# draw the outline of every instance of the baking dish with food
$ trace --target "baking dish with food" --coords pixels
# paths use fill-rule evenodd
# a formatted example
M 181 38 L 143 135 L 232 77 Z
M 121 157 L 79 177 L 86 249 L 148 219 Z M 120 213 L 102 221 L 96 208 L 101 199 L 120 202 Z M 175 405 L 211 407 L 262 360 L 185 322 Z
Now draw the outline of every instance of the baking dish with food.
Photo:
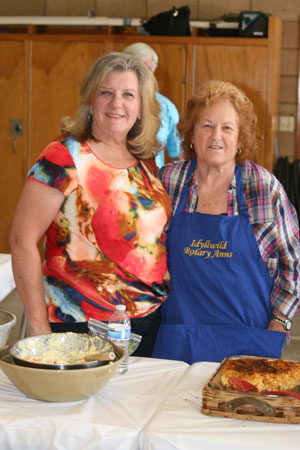
M 300 423 L 300 403 L 299 392 L 300 378 L 299 374 L 300 367 L 300 363 L 295 361 L 282 360 L 273 358 L 265 358 L 242 355 L 238 355 L 226 358 L 222 361 L 205 385 L 202 390 L 202 403 L 201 412 L 206 415 L 247 420 L 282 423 L 289 423 L 293 424 Z M 278 385 L 280 389 L 272 390 L 271 377 L 272 370 L 268 370 L 268 365 L 271 367 L 278 362 L 280 367 L 285 365 L 292 371 L 292 376 L 289 374 L 286 386 L 284 372 L 279 376 L 273 378 L 277 383 L 280 378 L 284 381 Z M 245 378 L 241 376 L 242 372 L 237 371 L 235 376 L 231 370 L 232 362 L 236 362 L 248 368 Z M 255 368 L 262 366 L 266 369 L 264 374 L 263 371 L 258 378 Z M 280 375 L 281 368 L 277 371 Z M 257 383 L 254 382 L 257 377 Z M 291 387 L 291 378 L 293 382 Z M 253 360 L 253 368 L 251 366 Z

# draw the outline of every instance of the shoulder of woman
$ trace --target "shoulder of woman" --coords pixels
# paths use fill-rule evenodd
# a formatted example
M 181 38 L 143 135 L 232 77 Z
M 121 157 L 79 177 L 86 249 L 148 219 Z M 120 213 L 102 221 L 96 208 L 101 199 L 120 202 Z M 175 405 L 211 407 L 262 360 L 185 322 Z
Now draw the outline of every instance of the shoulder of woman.
M 268 170 L 259 164 L 249 160 L 240 163 L 240 164 L 243 181 L 245 184 L 254 183 L 258 186 L 261 185 L 270 185 L 270 187 L 274 185 L 278 185 L 279 182 L 273 173 Z
M 56 150 L 60 150 L 61 151 L 65 149 L 67 149 L 67 147 L 64 142 L 65 140 L 66 142 L 66 137 L 65 137 L 61 135 L 59 136 L 58 136 L 48 143 L 41 153 L 41 155 L 42 155 L 50 151 Z
M 165 165 L 161 167 L 159 171 L 159 175 L 161 178 L 167 174 L 169 175 L 167 176 L 178 176 L 178 174 L 182 174 L 185 172 L 187 173 L 189 167 L 191 162 L 191 160 L 180 160 Z
M 66 162 L 72 165 L 76 166 L 76 161 L 78 160 L 79 156 L 86 152 L 90 153 L 90 149 L 88 147 L 86 143 L 77 141 L 71 136 L 59 136 L 50 142 L 37 159 L 37 161 L 42 158 L 48 159 L 49 157 L 53 159 L 53 163 L 56 157 L 58 165 L 64 165 Z
M 67 144 L 66 146 L 66 138 L 62 136 L 59 136 L 49 143 L 39 156 L 37 158 L 27 173 L 27 179 L 36 179 L 34 180 L 45 182 L 45 184 L 54 185 L 58 183 L 66 183 L 62 180 L 68 180 L 72 179 L 73 183 L 76 178 L 76 164 L 74 161 L 74 148 L 72 152 Z
M 161 168 L 159 172 L 159 176 L 164 186 L 170 194 L 174 190 L 179 189 L 182 187 L 186 180 L 191 161 L 189 160 L 181 160 L 166 165 Z
M 246 161 L 241 164 L 241 169 L 244 189 L 247 197 L 254 207 L 255 204 L 265 205 L 272 204 L 274 208 L 275 204 L 289 203 L 289 201 L 286 193 L 284 187 L 274 174 L 262 166 L 252 161 Z

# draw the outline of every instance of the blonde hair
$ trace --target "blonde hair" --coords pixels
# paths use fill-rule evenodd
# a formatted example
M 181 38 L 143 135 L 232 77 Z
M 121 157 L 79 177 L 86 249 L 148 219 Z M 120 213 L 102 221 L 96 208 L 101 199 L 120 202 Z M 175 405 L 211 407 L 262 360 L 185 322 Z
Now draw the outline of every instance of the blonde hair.
M 90 107 L 96 97 L 99 87 L 108 74 L 114 71 L 122 72 L 130 70 L 135 72 L 137 76 L 139 85 L 139 91 L 142 101 L 141 115 L 127 135 L 127 145 L 128 149 L 133 156 L 138 159 L 149 159 L 155 156 L 153 154 L 161 149 L 161 144 L 156 138 L 160 125 L 160 106 L 155 93 L 157 89 L 157 82 L 153 75 L 141 61 L 125 53 L 113 52 L 101 57 L 95 60 L 88 70 L 83 78 L 80 89 L 80 102 L 77 110 L 73 117 L 65 117 L 61 119 L 60 130 L 65 135 L 71 135 L 78 141 L 83 142 L 92 137 L 90 114 Z
M 179 132 L 183 138 L 182 145 L 184 159 L 190 159 L 195 156 L 195 150 L 191 144 L 194 127 L 199 115 L 200 110 L 209 106 L 214 102 L 220 99 L 229 100 L 237 112 L 239 119 L 239 131 L 240 153 L 236 155 L 236 161 L 243 161 L 252 157 L 258 147 L 256 136 L 256 130 L 257 118 L 253 110 L 253 104 L 243 91 L 231 83 L 222 81 L 211 80 L 204 83 L 197 95 L 195 95 L 188 101 L 186 110 L 178 126 Z

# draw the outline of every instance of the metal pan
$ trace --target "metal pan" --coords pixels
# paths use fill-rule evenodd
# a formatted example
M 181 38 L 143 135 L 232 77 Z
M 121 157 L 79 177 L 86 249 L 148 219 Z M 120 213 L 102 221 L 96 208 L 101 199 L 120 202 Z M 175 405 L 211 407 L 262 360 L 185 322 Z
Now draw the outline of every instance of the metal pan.
M 29 367 L 42 369 L 65 370 L 69 370 L 91 368 L 103 365 L 109 364 L 109 361 L 91 361 L 84 363 L 76 363 L 77 360 L 83 359 L 86 354 L 113 352 L 116 354 L 116 360 L 121 357 L 121 350 L 111 342 L 100 337 L 92 335 L 68 332 L 66 333 L 55 333 L 46 335 L 34 336 L 19 340 L 8 349 L 11 356 L 16 364 Z M 34 357 L 38 358 L 42 356 L 48 355 L 48 358 L 42 362 L 27 361 L 27 357 Z M 56 362 L 50 363 L 52 353 L 55 358 Z

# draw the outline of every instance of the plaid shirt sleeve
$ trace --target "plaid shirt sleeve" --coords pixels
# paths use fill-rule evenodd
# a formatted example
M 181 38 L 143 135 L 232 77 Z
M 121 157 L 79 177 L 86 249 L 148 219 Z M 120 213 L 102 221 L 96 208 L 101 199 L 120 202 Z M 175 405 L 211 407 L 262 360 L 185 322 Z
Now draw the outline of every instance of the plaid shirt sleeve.
M 256 204 L 261 203 L 260 208 L 256 208 L 252 216 L 255 233 L 259 244 L 262 256 L 274 282 L 273 290 L 271 296 L 271 301 L 273 308 L 278 310 L 291 319 L 299 308 L 300 300 L 300 254 L 299 227 L 297 215 L 295 210 L 288 198 L 283 187 L 276 177 L 261 167 L 252 163 L 252 177 L 248 177 L 255 181 L 249 190 L 253 202 L 253 188 L 255 185 L 257 201 Z M 258 211 L 261 219 L 258 222 Z
M 289 200 L 282 185 L 273 174 L 253 162 L 248 161 L 242 165 L 243 185 L 252 224 L 262 258 L 274 283 L 270 300 L 274 309 L 278 310 L 291 319 L 299 307 L 300 301 L 299 297 L 300 289 L 300 255 L 299 226 L 296 212 Z

